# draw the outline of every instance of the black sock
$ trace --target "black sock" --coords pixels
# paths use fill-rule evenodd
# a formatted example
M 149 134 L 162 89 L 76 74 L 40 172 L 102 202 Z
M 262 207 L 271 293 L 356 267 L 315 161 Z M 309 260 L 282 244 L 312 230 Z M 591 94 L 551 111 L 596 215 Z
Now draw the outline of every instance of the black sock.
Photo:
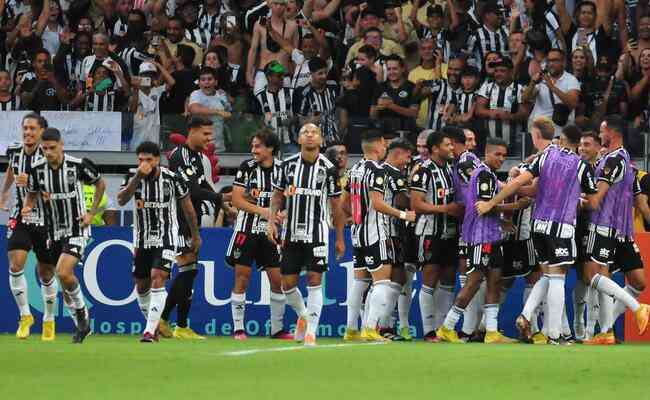
M 171 313 L 178 303 L 179 295 L 181 291 L 181 283 L 178 278 L 180 274 L 177 275 L 172 281 L 170 288 L 161 317 L 162 320 L 168 321 Z
M 177 325 L 183 328 L 187 327 L 187 323 L 192 301 L 192 291 L 194 282 L 198 273 L 199 272 L 195 269 L 180 273 L 178 278 L 183 282 L 182 286 L 182 291 L 179 295 L 178 306 Z

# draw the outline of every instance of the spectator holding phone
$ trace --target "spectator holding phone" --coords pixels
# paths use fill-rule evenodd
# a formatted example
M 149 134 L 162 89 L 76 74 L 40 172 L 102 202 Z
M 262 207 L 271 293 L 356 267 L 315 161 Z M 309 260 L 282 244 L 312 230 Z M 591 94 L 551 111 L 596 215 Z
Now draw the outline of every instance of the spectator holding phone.
M 45 49 L 40 49 L 36 53 L 33 59 L 32 64 L 33 72 L 29 72 L 24 75 L 20 90 L 22 104 L 25 109 L 29 109 L 38 112 L 47 110 L 50 111 L 60 111 L 63 105 L 69 101 L 69 96 L 66 89 L 55 76 L 50 53 Z
M 126 104 L 127 94 L 129 90 L 129 84 L 121 69 L 115 60 L 107 59 L 94 69 L 91 76 L 85 80 L 85 87 L 79 90 L 71 103 L 72 108 L 78 108 L 84 111 L 119 112 L 124 111 Z

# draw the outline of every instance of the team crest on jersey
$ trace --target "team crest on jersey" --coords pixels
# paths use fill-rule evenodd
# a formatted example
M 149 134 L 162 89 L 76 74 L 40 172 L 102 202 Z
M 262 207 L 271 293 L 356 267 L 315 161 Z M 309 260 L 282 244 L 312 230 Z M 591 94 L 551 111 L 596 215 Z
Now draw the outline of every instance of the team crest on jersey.
M 67 175 L 68 180 L 74 180 L 75 178 L 75 171 L 72 169 L 68 169 L 66 173 Z
M 242 178 L 243 174 L 241 170 L 237 172 L 236 178 L 238 179 Z
M 483 266 L 488 266 L 489 264 L 490 259 L 489 255 L 483 255 L 481 258 L 481 262 Z
M 324 170 L 320 169 L 317 174 L 317 178 L 316 179 L 318 184 L 322 184 L 325 180 L 326 176 L 326 174 Z
M 480 190 L 485 191 L 489 189 L 489 185 L 486 183 L 482 183 L 480 186 Z
M 187 170 L 185 171 L 187 176 L 193 176 L 194 174 L 193 168 L 189 167 L 185 169 Z
M 399 97 L 401 98 L 405 98 L 409 95 L 408 94 L 405 90 L 399 92 Z
M 167 185 L 166 184 L 163 188 L 163 192 L 165 197 L 169 197 L 171 192 L 170 191 L 170 187 Z
M 237 259 L 241 257 L 241 250 L 239 249 L 235 249 L 233 252 L 233 256 L 236 260 Z
M 378 177 L 375 179 L 375 183 L 378 185 L 382 185 L 384 182 L 383 178 L 382 177 Z
M 418 176 L 417 174 L 413 176 L 412 181 L 415 182 L 419 181 L 419 174 Z
M 403 187 L 404 183 L 403 179 L 399 178 L 401 179 L 398 179 L 396 183 L 397 183 L 397 185 L 401 187 L 402 185 Z

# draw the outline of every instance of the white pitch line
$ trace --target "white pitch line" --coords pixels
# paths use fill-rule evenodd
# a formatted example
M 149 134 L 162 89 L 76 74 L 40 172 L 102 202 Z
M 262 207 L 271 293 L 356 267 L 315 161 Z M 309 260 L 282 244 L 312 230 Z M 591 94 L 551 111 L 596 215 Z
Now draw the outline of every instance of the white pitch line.
M 314 347 L 309 347 L 302 345 L 298 346 L 294 346 L 273 348 L 266 348 L 252 349 L 236 351 L 232 351 L 221 353 L 221 355 L 230 356 L 245 356 L 259 353 L 272 352 L 298 351 L 301 350 L 322 349 L 327 348 L 336 348 L 356 346 L 360 346 L 381 345 L 386 344 L 382 342 L 372 342 L 374 343 L 340 344 L 336 344 L 318 345 Z

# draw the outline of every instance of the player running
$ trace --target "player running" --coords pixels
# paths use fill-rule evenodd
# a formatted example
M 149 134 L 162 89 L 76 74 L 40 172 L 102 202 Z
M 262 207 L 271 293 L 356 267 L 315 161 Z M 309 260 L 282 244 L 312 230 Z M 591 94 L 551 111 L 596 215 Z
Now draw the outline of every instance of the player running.
M 317 330 L 323 305 L 322 275 L 328 268 L 330 211 L 327 206 L 328 199 L 333 218 L 333 222 L 336 229 L 336 254 L 338 258 L 343 256 L 345 249 L 343 232 L 345 221 L 340 202 L 341 190 L 335 166 L 324 156 L 319 153 L 323 139 L 321 131 L 316 125 L 308 123 L 299 130 L 300 153 L 289 157 L 283 161 L 279 174 L 273 183 L 274 192 L 271 202 L 270 219 L 274 220 L 281 209 L 287 210 L 281 238 L 275 223 L 268 224 L 267 234 L 272 242 L 281 247 L 281 262 L 282 286 L 287 302 L 294 310 L 298 316 L 294 338 L 299 341 L 304 341 L 305 346 L 315 346 Z M 309 293 L 306 308 L 302 295 L 297 287 L 300 271 L 307 269 L 307 288 Z
M 226 255 L 226 263 L 234 266 L 235 280 L 231 296 L 231 308 L 234 327 L 234 340 L 246 340 L 247 336 L 244 328 L 246 293 L 254 261 L 259 271 L 265 271 L 270 283 L 271 339 L 293 339 L 293 336 L 284 330 L 283 323 L 286 299 L 282 290 L 279 257 L 277 247 L 269 241 L 266 235 L 269 222 L 270 201 L 273 194 L 272 181 L 281 168 L 281 161 L 275 158 L 281 144 L 275 134 L 266 130 L 260 130 L 251 139 L 251 151 L 254 157 L 242 163 L 233 183 L 232 204 L 239 210 L 232 237 Z
M 12 184 L 16 186 L 15 202 L 7 224 L 7 246 L 10 270 L 9 275 L 9 285 L 19 310 L 20 316 L 16 337 L 20 339 L 26 339 L 34 322 L 30 309 L 27 282 L 24 275 L 24 267 L 30 250 L 34 250 L 37 260 L 37 271 L 41 286 L 41 291 L 44 307 L 42 335 L 42 341 L 51 341 L 55 339 L 55 326 L 54 315 L 56 308 L 56 298 L 58 290 L 58 282 L 54 277 L 54 265 L 57 261 L 47 249 L 47 233 L 44 223 L 43 201 L 38 197 L 31 214 L 23 217 L 21 211 L 27 192 L 28 179 L 33 162 L 43 157 L 43 153 L 40 147 L 42 133 L 47 126 L 47 121 L 37 114 L 29 113 L 22 120 L 23 142 L 8 145 L 7 152 L 8 166 L 0 198 L 0 210 L 5 208 Z
M 125 177 L 117 197 L 119 206 L 127 204 L 131 198 L 135 198 L 134 207 L 133 240 L 134 244 L 134 277 L 138 294 L 137 301 L 147 323 L 140 342 L 157 342 L 157 329 L 167 296 L 165 284 L 169 278 L 179 242 L 178 215 L 177 204 L 179 205 L 189 226 L 191 234 L 191 248 L 196 252 L 200 247 L 201 241 L 196 214 L 191 202 L 188 188 L 179 176 L 160 164 L 160 150 L 157 144 L 146 141 L 137 146 L 138 167 L 131 169 Z
M 39 196 L 42 201 L 47 231 L 47 248 L 57 260 L 56 267 L 56 275 L 70 300 L 73 310 L 71 314 L 76 323 L 76 328 L 73 338 L 73 343 L 82 343 L 90 332 L 89 315 L 79 283 L 73 270 L 83 258 L 86 245 L 90 237 L 90 224 L 97 211 L 106 186 L 97 169 L 90 160 L 75 158 L 64 153 L 64 145 L 60 132 L 53 128 L 48 128 L 43 131 L 41 146 L 44 157 L 34 161 L 28 177 L 28 193 L 25 199 L 21 213 L 23 219 L 31 217 Z M 83 183 L 97 186 L 91 210 L 86 210 L 85 205 L 83 187 Z
M 488 138 L 486 146 L 485 161 L 471 173 L 468 189 L 464 192 L 466 205 L 462 229 L 463 241 L 467 243 L 468 257 L 467 282 L 458 295 L 442 326 L 437 330 L 437 336 L 440 340 L 455 343 L 465 343 L 458 337 L 455 327 L 467 306 L 478 291 L 483 279 L 487 279 L 487 288 L 484 308 L 486 331 L 484 343 L 511 343 L 515 341 L 502 335 L 498 330 L 498 316 L 501 285 L 501 270 L 503 265 L 502 233 L 500 212 L 526 207 L 530 201 L 524 201 L 508 204 L 500 204 L 495 207 L 496 212 L 480 216 L 472 205 L 478 200 L 491 201 L 498 192 L 499 183 L 495 172 L 503 165 L 507 152 L 507 144 L 500 139 Z

